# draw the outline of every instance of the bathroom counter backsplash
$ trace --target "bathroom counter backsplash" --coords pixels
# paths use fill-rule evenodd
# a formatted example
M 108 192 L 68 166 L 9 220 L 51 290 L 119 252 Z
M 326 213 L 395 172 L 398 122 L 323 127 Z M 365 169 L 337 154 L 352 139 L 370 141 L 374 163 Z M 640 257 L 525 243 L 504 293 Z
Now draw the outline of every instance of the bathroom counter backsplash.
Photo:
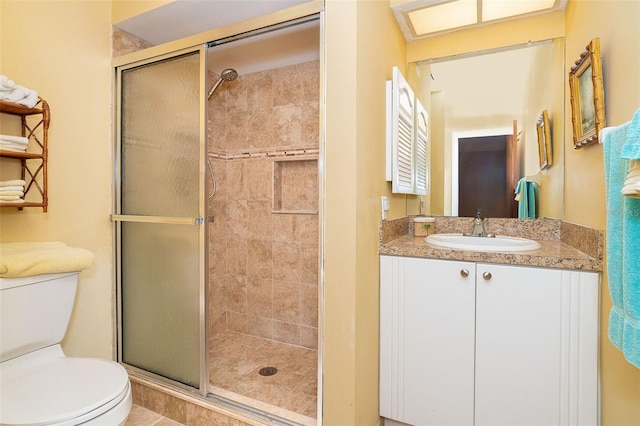
M 413 237 L 413 215 L 401 218 L 382 221 L 379 225 L 379 253 L 389 255 L 504 264 L 602 272 L 603 267 L 604 247 L 604 231 L 598 230 L 557 219 L 511 219 L 489 218 L 485 220 L 485 228 L 488 233 L 526 238 L 535 240 L 541 244 L 541 249 L 522 252 L 479 252 L 437 248 L 426 243 L 423 237 Z M 468 233 L 473 225 L 473 218 L 435 216 L 435 233 Z

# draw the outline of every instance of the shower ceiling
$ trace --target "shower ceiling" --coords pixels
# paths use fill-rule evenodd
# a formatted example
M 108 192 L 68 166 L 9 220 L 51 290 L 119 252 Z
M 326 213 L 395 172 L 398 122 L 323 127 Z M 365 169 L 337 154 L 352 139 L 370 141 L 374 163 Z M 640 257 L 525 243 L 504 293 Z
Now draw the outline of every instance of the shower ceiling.
M 208 51 L 208 63 L 211 70 L 219 75 L 224 68 L 234 68 L 241 75 L 288 66 L 294 64 L 308 62 L 319 59 L 320 32 L 318 19 L 312 21 L 266 33 L 234 41 L 230 43 L 213 46 Z
M 315 0 L 175 0 L 167 4 L 116 24 L 115 26 L 145 40 L 153 45 L 157 45 L 242 21 L 264 15 Z
M 166 5 L 121 22 L 115 26 L 155 45 L 168 42 L 242 21 L 315 0 L 176 0 Z M 210 70 L 218 75 L 226 68 L 233 68 L 242 75 L 319 59 L 319 48 L 320 42 L 319 21 L 315 20 L 243 39 L 237 40 L 232 43 L 216 45 L 208 50 L 209 54 L 208 62 Z

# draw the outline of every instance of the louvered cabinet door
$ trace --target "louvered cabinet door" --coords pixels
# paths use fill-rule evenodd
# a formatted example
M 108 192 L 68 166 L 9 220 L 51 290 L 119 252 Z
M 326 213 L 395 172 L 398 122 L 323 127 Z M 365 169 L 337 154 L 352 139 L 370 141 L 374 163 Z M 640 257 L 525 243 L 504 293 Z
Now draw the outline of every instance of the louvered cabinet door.
M 392 169 L 392 192 L 397 193 L 414 194 L 414 159 L 415 99 L 413 91 L 401 73 L 395 66 L 393 72 L 392 105 Z
M 428 113 L 418 99 L 416 99 L 415 112 L 415 194 L 420 195 L 427 195 L 428 191 L 429 178 L 428 173 L 428 159 L 429 151 L 428 142 L 429 138 Z

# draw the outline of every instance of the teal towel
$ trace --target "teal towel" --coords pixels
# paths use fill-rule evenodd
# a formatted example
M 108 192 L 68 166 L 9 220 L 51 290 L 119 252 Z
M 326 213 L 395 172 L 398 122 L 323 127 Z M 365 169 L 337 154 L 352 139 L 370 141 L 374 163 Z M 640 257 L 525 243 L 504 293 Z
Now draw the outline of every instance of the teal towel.
M 640 109 L 638 109 L 634 115 L 628 128 L 625 142 L 622 148 L 622 158 L 629 159 L 640 159 Z
M 526 178 L 521 178 L 519 181 L 515 190 L 515 194 L 519 195 L 518 200 L 518 219 L 537 218 L 537 213 L 536 209 L 537 203 L 537 183 L 527 181 Z
M 632 122 L 620 126 L 604 128 L 599 135 L 604 146 L 604 152 L 607 210 L 607 270 L 609 290 L 613 304 L 609 317 L 608 337 L 612 343 L 621 350 L 627 360 L 633 365 L 640 368 L 640 258 L 637 248 L 640 243 L 640 199 L 623 196 L 620 191 L 624 183 L 629 161 L 620 157 Z
M 538 192 L 536 183 L 527 181 L 526 183 L 527 187 L 527 196 L 528 218 L 537 218 L 537 196 L 538 198 L 537 192 Z

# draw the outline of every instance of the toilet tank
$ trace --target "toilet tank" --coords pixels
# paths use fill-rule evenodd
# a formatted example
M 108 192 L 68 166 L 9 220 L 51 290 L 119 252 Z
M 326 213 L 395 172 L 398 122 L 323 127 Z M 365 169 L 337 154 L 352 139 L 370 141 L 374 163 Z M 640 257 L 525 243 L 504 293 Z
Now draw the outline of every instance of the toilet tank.
M 68 324 L 74 303 L 78 277 L 78 271 L 69 273 L 47 274 L 28 277 L 12 278 L 0 278 L 0 362 L 61 342 L 64 337 Z

